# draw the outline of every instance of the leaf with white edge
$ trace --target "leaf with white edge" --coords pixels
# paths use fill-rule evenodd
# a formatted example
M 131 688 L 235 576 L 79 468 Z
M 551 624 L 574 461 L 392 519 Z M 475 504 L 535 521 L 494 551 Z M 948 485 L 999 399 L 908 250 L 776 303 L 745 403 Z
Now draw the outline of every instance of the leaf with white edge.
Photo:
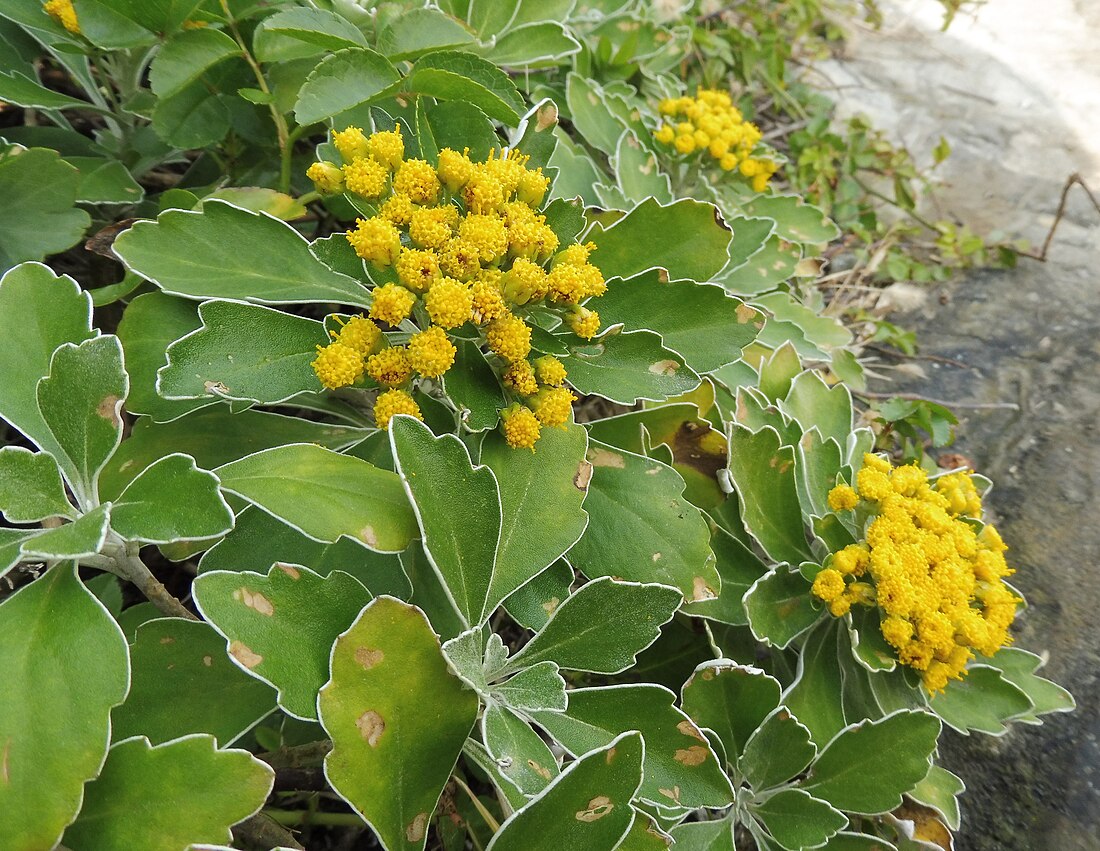
M 664 831 L 655 819 L 649 814 L 635 808 L 635 820 L 626 836 L 617 847 L 617 851 L 665 851 L 673 845 L 673 837 Z
M 593 468 L 585 508 L 591 518 L 584 537 L 568 552 L 569 563 L 589 577 L 612 576 L 636 582 L 655 582 L 676 587 L 687 601 L 713 599 L 720 590 L 720 581 L 709 544 L 710 533 L 702 514 L 683 497 L 685 482 L 676 471 L 659 461 L 617 449 L 591 440 L 586 458 Z
M 750 811 L 767 829 L 775 841 L 784 848 L 794 851 L 820 847 L 831 837 L 848 824 L 848 818 L 824 801 L 817 799 L 801 789 L 784 789 L 770 796 L 762 802 L 750 805 Z
M 730 660 L 720 659 L 704 663 L 697 668 L 682 690 L 682 707 L 697 725 L 715 732 L 725 749 L 727 758 L 731 764 L 735 764 L 751 736 L 779 705 L 781 688 L 777 680 L 759 669 L 738 664 Z
M 484 57 L 497 66 L 520 67 L 558 61 L 579 52 L 582 46 L 562 24 L 552 20 L 545 20 L 512 29 L 497 38 L 491 47 L 482 51 Z
M 724 269 L 714 278 L 728 291 L 736 295 L 750 296 L 775 290 L 779 285 L 793 277 L 802 255 L 800 247 L 772 234 L 765 241 L 762 248 L 755 252 L 743 263 L 735 269 Z
M 489 690 L 485 667 L 485 636 L 482 627 L 474 626 L 442 644 L 443 652 L 455 673 L 470 687 L 482 695 L 487 695 Z
M 112 713 L 112 739 L 118 741 L 142 734 L 155 745 L 195 733 L 211 734 L 223 745 L 231 744 L 275 709 L 275 696 L 271 689 L 233 665 L 227 656 L 223 639 L 206 623 L 176 618 L 159 618 L 140 625 L 130 649 L 132 672 L 131 689 L 124 704 Z
M 495 684 L 491 688 L 492 696 L 509 707 L 522 711 L 564 711 L 567 706 L 566 684 L 559 671 L 559 665 L 550 661 L 543 661 L 522 670 L 502 683 Z
M 413 418 L 400 416 L 390 422 L 390 439 L 401 480 L 414 507 L 427 554 L 463 621 L 469 625 L 481 624 L 492 614 L 505 595 L 493 588 L 496 555 L 501 534 L 501 499 L 495 475 L 487 466 L 473 466 L 467 448 L 453 435 L 436 438 L 427 427 Z M 455 494 L 462 494 L 461 500 L 455 500 Z
M 648 198 L 608 228 L 594 227 L 586 237 L 598 246 L 590 255 L 590 261 L 600 269 L 605 278 L 617 277 L 626 278 L 654 268 L 666 268 L 671 278 L 706 282 L 725 265 L 728 259 L 727 247 L 732 236 L 714 205 L 690 199 L 683 199 L 664 206 L 655 199 Z
M 802 197 L 797 195 L 760 195 L 745 204 L 744 208 L 750 215 L 773 219 L 776 223 L 776 232 L 785 239 L 807 245 L 818 245 L 836 240 L 841 234 L 840 229 L 818 208 L 806 203 Z
M 525 795 L 538 795 L 559 773 L 559 766 L 548 746 L 529 724 L 507 708 L 491 703 L 486 709 L 482 719 L 483 738 L 488 752 L 496 762 L 502 775 L 510 781 Z
M 474 41 L 474 35 L 458 21 L 438 9 L 428 8 L 413 8 L 389 19 L 379 32 L 377 42 L 378 50 L 393 61 L 415 58 L 431 51 L 467 45 Z
M 1003 677 L 1023 691 L 1033 703 L 1033 709 L 1027 714 L 1015 720 L 1027 723 L 1038 723 L 1038 716 L 1049 713 L 1072 711 L 1076 706 L 1074 698 L 1068 691 L 1052 681 L 1042 677 L 1036 673 L 1044 663 L 1042 659 L 1034 653 L 1015 647 L 1003 647 L 984 663 L 1001 670 Z
M 77 192 L 77 200 L 82 203 L 121 204 L 135 204 L 141 201 L 145 191 L 120 161 L 99 157 L 85 157 L 69 156 L 65 160 L 80 171 L 80 182 Z
M 328 678 L 328 663 L 333 643 L 372 598 L 370 594 L 354 577 L 337 570 L 324 577 L 307 568 L 281 563 L 271 567 L 268 573 L 216 571 L 203 572 L 194 580 L 193 595 L 201 613 L 225 639 L 226 646 L 219 646 L 243 671 L 278 688 L 278 704 L 292 716 L 315 721 L 317 694 Z
M 0 526 L 0 577 L 4 576 L 9 570 L 20 562 L 23 556 L 22 549 L 22 544 L 34 535 L 34 532 L 24 529 L 12 529 Z
M 23 261 L 39 260 L 70 248 L 79 240 L 92 221 L 87 212 L 74 206 L 80 181 L 78 170 L 60 158 L 56 151 L 43 148 L 31 148 L 26 150 L 12 149 L 0 154 L 0 197 L 5 201 L 0 207 L 0 270 L 5 270 Z
M 667 276 L 659 270 L 652 270 L 624 280 L 616 279 L 609 282 L 607 292 L 595 303 L 605 327 L 621 323 L 628 328 L 644 328 L 660 334 L 666 347 L 680 354 L 692 369 L 702 374 L 741 359 L 742 349 L 757 336 L 756 322 L 760 317 L 757 311 L 727 294 L 721 287 L 692 281 L 667 281 Z
M 323 9 L 298 7 L 285 9 L 265 18 L 256 29 L 253 42 L 254 51 L 261 62 L 276 62 L 328 53 L 350 47 L 367 47 L 366 39 L 358 28 L 348 20 L 335 13 Z
M 311 444 L 293 444 L 258 452 L 217 469 L 224 490 L 238 495 L 317 541 L 334 543 L 344 534 L 379 552 L 403 552 L 417 535 L 416 519 L 397 475 L 354 457 L 342 455 Z
M 716 559 L 715 564 L 721 580 L 721 587 L 717 599 L 686 603 L 682 610 L 687 614 L 739 626 L 747 625 L 748 619 L 743 600 L 745 594 L 758 579 L 768 570 L 752 550 L 721 527 L 716 527 L 711 538 L 710 545 Z
M 901 710 L 876 721 L 863 721 L 845 728 L 823 749 L 814 764 L 809 778 L 801 784 L 806 791 L 844 811 L 872 815 L 890 811 L 902 803 L 902 797 L 927 775 L 941 728 L 939 720 L 927 712 Z
M 618 846 L 632 824 L 635 815 L 629 803 L 642 785 L 643 764 L 647 761 L 646 744 L 637 732 L 626 732 L 592 748 L 564 770 L 541 794 L 506 820 L 488 846 L 487 851 L 560 851 L 564 849 L 590 849 L 594 851 L 611 851 Z
M 873 608 L 856 607 L 850 612 L 848 631 L 851 642 L 852 654 L 856 662 L 872 673 L 894 670 L 898 663 L 896 650 L 886 642 L 881 633 L 879 609 Z
M 671 833 L 675 840 L 674 848 L 678 851 L 735 851 L 733 835 L 734 822 L 728 818 L 720 820 L 684 823 L 672 828 Z
M 158 371 L 157 389 L 167 399 L 237 400 L 276 405 L 304 391 L 318 392 L 321 386 L 311 365 L 317 354 L 317 347 L 329 339 L 323 323 L 260 306 L 221 300 L 205 302 L 199 307 L 201 327 L 171 344 L 167 351 L 168 363 Z
M 214 474 L 198 468 L 193 458 L 187 455 L 176 453 L 165 456 L 142 471 L 115 500 L 111 508 L 112 528 L 125 539 L 150 543 L 166 544 L 178 541 L 192 541 L 218 537 L 233 526 L 233 512 L 220 494 L 218 478 Z
M 955 832 L 959 829 L 961 818 L 958 798 L 966 789 L 964 782 L 953 773 L 934 764 L 926 777 L 913 787 L 907 794 L 917 802 L 933 809 L 942 816 L 947 826 Z
M 771 346 L 789 340 L 804 357 L 812 359 L 828 359 L 828 354 L 850 344 L 853 339 L 851 331 L 836 317 L 825 315 L 796 299 L 788 292 L 779 291 L 755 297 L 754 303 L 765 308 L 772 315 L 761 334 L 760 341 Z
M 321 121 L 370 102 L 389 90 L 400 79 L 400 75 L 391 63 L 379 53 L 366 48 L 347 48 L 328 55 L 316 66 L 299 91 L 294 110 L 296 120 L 303 126 Z
M 205 27 L 181 31 L 166 41 L 154 57 L 149 69 L 149 83 L 153 93 L 158 97 L 169 97 L 199 79 L 209 69 L 228 58 L 241 56 L 241 50 L 233 38 L 219 30 Z
M 602 576 L 584 585 L 556 609 L 545 626 L 508 663 L 505 670 L 509 672 L 548 660 L 555 662 L 562 668 L 604 674 L 617 674 L 635 664 L 637 654 L 652 644 L 660 634 L 660 628 L 672 618 L 683 599 L 681 591 L 667 585 L 625 582 Z
M 265 304 L 328 302 L 369 307 L 369 294 L 361 283 L 329 268 L 311 252 L 309 242 L 290 226 L 269 214 L 249 211 L 220 200 L 210 200 L 198 211 L 171 209 L 161 213 L 155 221 L 141 221 L 119 235 L 112 248 L 130 270 L 148 279 L 167 293 L 193 299 L 226 298 Z M 250 336 L 240 332 L 240 340 Z
M 815 425 L 806 430 L 796 444 L 796 486 L 804 514 L 821 518 L 829 514 L 831 510 L 828 505 L 828 493 L 836 484 L 843 465 L 841 445 L 833 438 L 822 439 L 821 433 Z
M 4 658 L 4 688 L 0 690 L 0 808 L 0 846 L 7 851 L 38 851 L 54 847 L 81 807 L 85 782 L 99 774 L 110 739 L 109 711 L 123 701 L 129 686 L 129 661 L 124 635 L 106 609 L 77 579 L 73 565 L 60 564 L 0 603 L 0 658 Z
M 505 72 L 492 63 L 473 54 L 456 51 L 435 51 L 419 58 L 402 82 L 402 87 L 407 91 L 437 98 L 444 101 L 457 100 L 470 103 L 479 108 L 488 116 L 509 126 L 515 126 L 527 108 L 515 85 Z
M 194 843 L 221 843 L 231 840 L 231 827 L 259 811 L 273 787 L 274 771 L 246 751 L 234 749 L 219 750 L 213 735 L 194 734 L 153 747 L 144 736 L 125 740 L 112 746 L 101 774 L 86 787 L 86 797 L 79 819 L 65 832 L 64 845 L 75 848 L 94 848 L 98 851 L 128 851 L 138 846 L 146 851 L 177 851 Z M 181 796 L 187 796 L 189 807 L 178 806 Z
M 582 394 L 599 396 L 620 404 L 633 405 L 642 400 L 660 401 L 689 392 L 699 385 L 700 379 L 679 354 L 664 346 L 660 335 L 646 330 L 624 332 L 613 328 L 595 340 L 572 344 L 569 365 L 569 383 Z
M 504 602 L 504 606 L 510 616 L 521 625 L 535 632 L 544 627 L 555 610 L 571 594 L 571 587 L 574 581 L 574 571 L 566 560 L 561 559 L 545 571 L 513 593 Z
M 944 691 L 933 696 L 928 703 L 928 708 L 953 729 L 964 735 L 975 731 L 997 736 L 1007 733 L 1009 722 L 1032 713 L 1034 705 L 1026 693 L 1002 674 L 998 669 L 986 664 L 971 664 L 963 680 L 951 680 Z
M 818 372 L 809 369 L 795 378 L 785 398 L 779 402 L 779 408 L 801 425 L 804 432 L 815 426 L 824 438 L 833 438 L 839 446 L 846 441 L 853 428 L 853 416 L 851 395 L 845 384 L 837 384 L 829 387 Z
M 74 509 L 68 500 L 57 463 L 51 454 L 44 452 L 35 453 L 23 447 L 5 446 L 0 451 L 0 510 L 9 523 L 33 523 L 49 517 L 74 517 Z
M 571 121 L 581 137 L 596 149 L 610 155 L 616 150 L 617 143 L 621 135 L 627 128 L 607 105 L 607 97 L 599 84 L 576 73 L 569 73 L 566 83 L 566 103 Z
M 588 524 L 588 515 L 582 507 L 587 491 L 587 475 L 591 470 L 586 459 L 587 431 L 583 426 L 570 424 L 565 427 L 543 429 L 536 452 L 517 452 L 495 431 L 486 435 L 481 448 L 481 463 L 493 470 L 498 484 L 503 518 L 495 568 L 489 592 L 490 602 L 499 602 L 558 560 L 580 539 Z
M 692 720 L 674 705 L 675 695 L 663 686 L 644 684 L 575 689 L 569 692 L 569 707 L 565 713 L 531 712 L 533 719 L 571 753 L 582 754 L 592 749 L 605 746 L 624 731 L 639 730 L 645 739 L 646 749 L 644 780 L 639 794 L 644 799 L 667 808 L 727 807 L 733 800 L 732 789 L 705 737 Z
M 849 653 L 847 637 L 842 634 L 840 622 L 828 616 L 814 633 L 806 638 L 800 651 L 795 680 L 784 692 L 783 702 L 802 723 L 811 730 L 815 744 L 821 749 L 847 724 L 842 699 L 844 692 L 840 658 L 840 653 Z M 884 674 L 872 678 L 872 682 Z
M 755 432 L 734 422 L 729 430 L 729 473 L 736 490 L 745 526 L 773 561 L 797 564 L 814 558 L 808 543 L 797 492 L 794 450 L 788 446 L 782 446 L 779 433 L 768 425 Z
M 10 72 L 0 72 L 0 101 L 11 105 L 34 109 L 59 110 L 76 108 L 90 110 L 95 112 L 106 111 L 97 105 L 85 100 L 71 97 L 42 86 L 38 81 L 26 75 L 14 70 Z
M 803 725 L 784 707 L 780 706 L 769 715 L 748 739 L 738 766 L 748 784 L 758 793 L 777 786 L 803 771 L 817 755 L 817 748 L 812 744 L 810 730 Z
M 80 558 L 93 555 L 99 552 L 107 536 L 110 520 L 110 504 L 103 504 L 83 515 L 73 522 L 39 532 L 22 544 L 22 552 L 24 556 L 46 559 Z
M 0 415 L 39 446 L 56 457 L 60 450 L 38 407 L 36 389 L 39 380 L 48 375 L 54 350 L 66 343 L 79 343 L 93 336 L 91 325 L 91 298 L 69 276 L 58 276 L 46 266 L 36 263 L 25 263 L 9 271 L 0 278 L 0 316 L 4 317 L 4 333 L 0 337 L 0 375 L 4 375 L 3 388 L 0 392 Z
M 626 198 L 635 204 L 639 203 L 649 197 L 655 198 L 659 203 L 670 204 L 674 199 L 668 175 L 661 171 L 656 154 L 642 146 L 636 134 L 632 131 L 625 131 L 619 139 L 615 159 L 616 163 L 615 172 L 618 185 Z
M 800 572 L 790 570 L 785 564 L 780 564 L 756 581 L 744 596 L 744 604 L 750 628 L 757 639 L 771 646 L 785 648 L 797 637 L 813 627 L 822 616 L 823 610 L 815 607 L 809 584 Z
M 319 694 L 319 716 L 334 745 L 325 759 L 325 773 L 331 785 L 373 828 L 387 849 L 424 849 L 429 821 L 476 716 L 479 700 L 448 668 L 437 638 L 423 613 L 415 607 L 385 596 L 374 599 L 332 647 L 331 678 Z
M 759 390 L 768 399 L 774 402 L 786 396 L 796 376 L 802 372 L 802 365 L 797 352 L 793 345 L 788 342 L 775 349 L 771 356 L 761 362 L 756 368 L 759 375 Z
M 768 239 L 776 229 L 774 219 L 751 217 L 735 216 L 727 219 L 727 224 L 732 230 L 734 235 L 728 248 L 729 260 L 727 265 L 716 278 L 720 283 L 725 275 L 743 266 L 751 258 L 763 249 Z
M 63 473 L 78 497 L 89 504 L 93 503 L 99 473 L 121 440 L 122 430 L 121 408 L 128 391 L 128 378 L 124 370 L 122 347 L 117 337 L 108 335 L 89 339 L 78 345 L 64 344 L 57 349 L 51 361 L 50 374 L 39 382 L 37 390 L 38 405 L 56 444 L 61 451 L 57 459 Z

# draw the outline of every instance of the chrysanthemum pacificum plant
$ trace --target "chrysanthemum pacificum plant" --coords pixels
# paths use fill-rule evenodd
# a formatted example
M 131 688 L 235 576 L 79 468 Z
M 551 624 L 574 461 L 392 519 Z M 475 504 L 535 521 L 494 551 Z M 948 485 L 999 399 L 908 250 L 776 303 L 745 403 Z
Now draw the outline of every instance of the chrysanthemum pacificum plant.
M 881 633 L 903 663 L 919 672 L 925 688 L 933 693 L 943 690 L 951 680 L 964 678 L 968 662 L 977 654 L 989 657 L 1012 640 L 1008 632 L 1020 600 L 1003 579 L 1012 573 L 1004 558 L 1006 547 L 993 525 L 981 525 L 982 501 L 969 473 L 956 472 L 929 482 L 925 471 L 914 465 L 895 467 L 880 457 L 868 454 L 853 486 L 841 483 L 828 494 L 829 507 L 836 512 L 856 512 L 855 516 L 866 521 L 865 539 L 835 553 L 816 577 L 811 590 L 836 617 L 843 617 L 854 606 L 878 607 Z
M 761 132 L 755 124 L 745 120 L 726 92 L 700 88 L 696 96 L 665 99 L 659 103 L 659 111 L 664 118 L 654 137 L 657 142 L 670 148 L 682 157 L 703 162 L 711 160 L 724 172 L 738 174 L 747 180 L 755 192 L 763 192 L 778 168 L 778 163 L 764 154 L 761 144 Z
M 360 128 L 350 127 L 332 134 L 343 163 L 315 162 L 306 172 L 321 194 L 348 192 L 377 212 L 359 220 L 345 236 L 357 255 L 390 280 L 375 288 L 368 317 L 354 317 L 332 334 L 333 342 L 319 348 L 313 367 L 323 387 L 334 390 L 370 380 L 385 390 L 375 400 L 375 423 L 384 430 L 397 412 L 422 417 L 411 391 L 423 379 L 439 379 L 453 366 L 457 350 L 449 334 L 471 325 L 496 372 L 508 402 L 501 411 L 501 430 L 511 447 L 533 449 L 544 427 L 563 427 L 570 419 L 574 395 L 565 385 L 567 370 L 559 359 L 547 354 L 532 360 L 532 330 L 526 319 L 532 309 L 554 314 L 580 337 L 591 340 L 601 328 L 598 313 L 585 304 L 607 291 L 603 275 L 589 260 L 592 244 L 563 245 L 540 211 L 550 183 L 540 168 L 527 168 L 527 157 L 494 149 L 483 162 L 473 162 L 467 150 L 442 149 L 435 166 L 421 159 L 406 159 L 400 127 L 367 135 Z M 411 335 L 404 346 L 390 346 L 378 323 Z

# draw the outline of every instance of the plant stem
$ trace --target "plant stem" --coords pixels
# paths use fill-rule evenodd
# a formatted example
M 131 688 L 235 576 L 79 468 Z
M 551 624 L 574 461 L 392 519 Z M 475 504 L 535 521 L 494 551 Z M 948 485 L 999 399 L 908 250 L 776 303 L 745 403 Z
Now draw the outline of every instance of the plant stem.
M 334 826 L 359 827 L 365 827 L 363 820 L 357 815 L 353 813 L 310 812 L 299 810 L 283 810 L 271 808 L 266 808 L 261 812 L 282 825 L 293 826 L 311 824 Z
M 260 813 L 233 827 L 233 834 L 238 840 L 242 840 L 248 845 L 258 848 L 270 848 L 278 846 L 304 851 L 304 846 L 297 842 L 293 835 L 276 821 Z
M 137 545 L 129 542 L 118 542 L 113 546 L 105 549 L 105 553 L 111 557 L 114 563 L 112 572 L 135 585 L 149 601 L 153 603 L 160 611 L 169 616 L 194 620 L 198 620 L 197 616 L 190 611 L 159 582 L 138 555 Z
M 489 811 L 485 807 L 475 794 L 469 787 L 457 774 L 453 774 L 451 778 L 459 788 L 463 790 L 470 799 L 475 808 L 489 827 L 495 833 L 500 830 L 500 825 Z

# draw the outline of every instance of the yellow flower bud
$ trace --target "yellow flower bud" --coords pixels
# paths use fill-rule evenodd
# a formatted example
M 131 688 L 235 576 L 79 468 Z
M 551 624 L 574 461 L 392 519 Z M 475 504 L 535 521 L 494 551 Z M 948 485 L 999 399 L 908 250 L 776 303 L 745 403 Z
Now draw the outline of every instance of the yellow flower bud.
M 312 163 L 306 172 L 307 177 L 313 182 L 316 191 L 323 195 L 341 194 L 344 190 L 344 174 L 340 167 L 328 161 Z

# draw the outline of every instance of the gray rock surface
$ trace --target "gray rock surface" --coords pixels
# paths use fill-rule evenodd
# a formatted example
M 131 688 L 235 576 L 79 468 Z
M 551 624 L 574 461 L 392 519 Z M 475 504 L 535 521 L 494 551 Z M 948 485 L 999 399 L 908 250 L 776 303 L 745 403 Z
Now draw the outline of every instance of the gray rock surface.
M 1018 619 L 1017 644 L 1050 657 L 1045 673 L 1072 690 L 1080 706 L 1074 714 L 1051 716 L 1042 727 L 1018 727 L 1003 738 L 947 736 L 943 762 L 965 778 L 964 823 L 956 848 L 979 851 L 1098 851 L 1100 844 L 1100 528 L 1100 216 L 1077 187 L 1044 265 L 1024 258 L 1016 270 L 978 272 L 932 291 L 922 307 L 894 318 L 917 331 L 923 352 L 962 361 L 966 367 L 922 361 L 925 377 L 875 386 L 879 391 L 910 390 L 941 399 L 981 405 L 1012 403 L 1017 407 L 960 407 L 960 439 L 949 451 L 963 453 L 997 484 L 988 502 L 1011 549 L 1008 555 L 1018 572 L 1013 579 L 1031 605 Z M 855 37 L 843 58 L 825 68 L 846 114 L 861 112 L 915 151 L 929 151 L 942 133 L 954 147 L 935 201 L 936 211 L 983 229 L 994 228 L 1041 243 L 1053 218 L 1062 184 L 1070 172 L 1078 172 L 1100 193 L 1100 2 L 1093 0 L 996 0 L 939 34 L 937 5 L 929 0 L 887 4 L 887 29 Z

